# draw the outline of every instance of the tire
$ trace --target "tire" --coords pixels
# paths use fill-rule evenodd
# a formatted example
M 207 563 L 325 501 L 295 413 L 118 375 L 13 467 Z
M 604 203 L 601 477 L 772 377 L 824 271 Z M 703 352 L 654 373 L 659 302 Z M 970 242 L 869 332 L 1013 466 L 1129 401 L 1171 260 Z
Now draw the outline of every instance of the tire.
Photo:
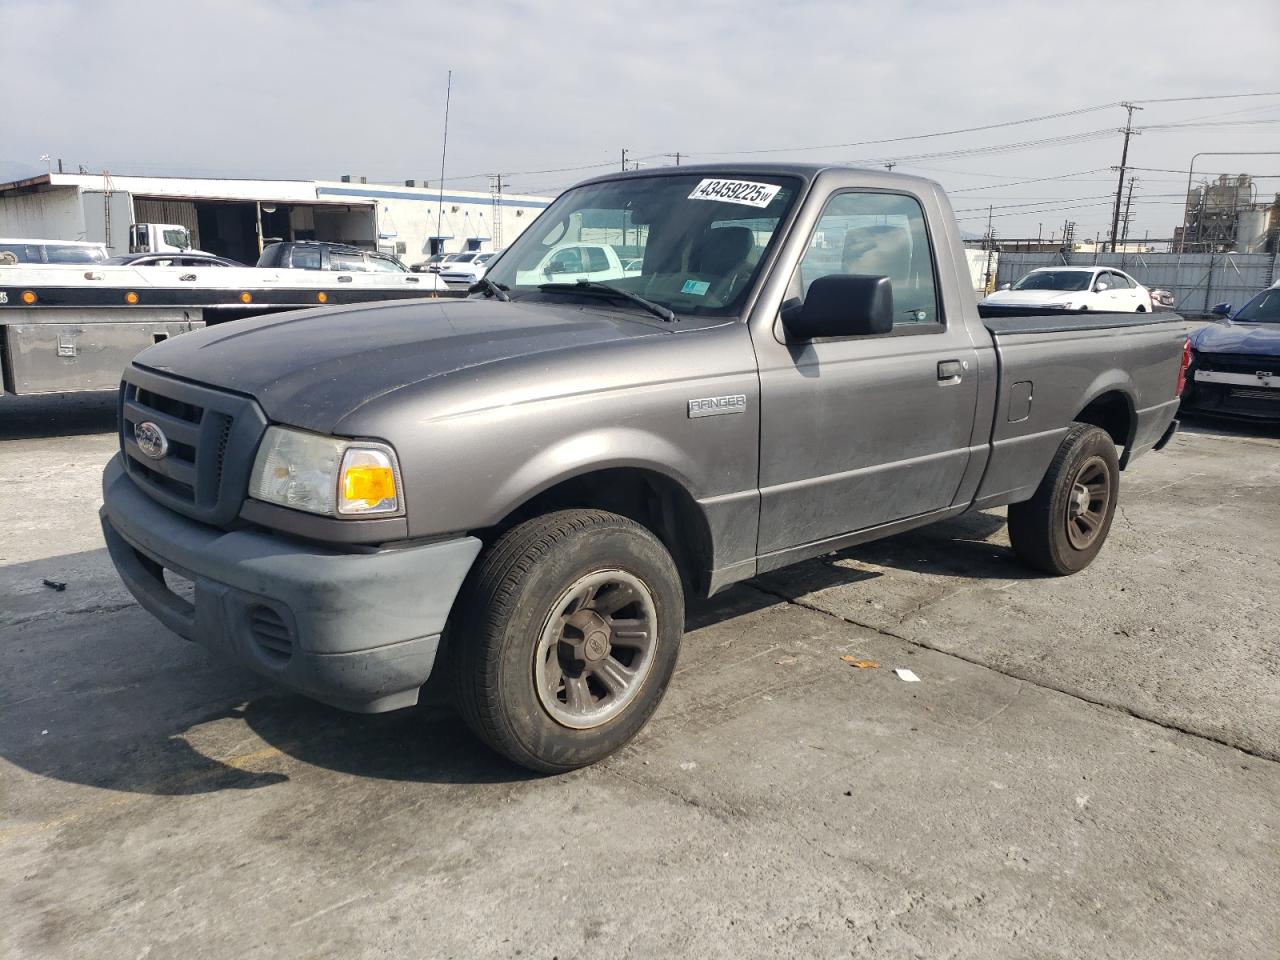
M 1115 445 L 1110 435 L 1099 427 L 1075 422 L 1060 446 L 1036 492 L 1030 500 L 1008 507 L 1008 530 L 1014 552 L 1024 564 L 1048 574 L 1061 576 L 1075 573 L 1085 568 L 1099 552 L 1109 533 L 1119 494 L 1119 464 Z
M 598 510 L 563 510 L 536 517 L 504 533 L 481 557 L 459 599 L 457 621 L 449 627 L 455 700 L 467 724 L 480 739 L 514 762 L 537 772 L 558 773 L 598 762 L 636 737 L 659 705 L 675 667 L 683 629 L 684 599 L 680 576 L 669 552 L 651 532 L 625 517 Z

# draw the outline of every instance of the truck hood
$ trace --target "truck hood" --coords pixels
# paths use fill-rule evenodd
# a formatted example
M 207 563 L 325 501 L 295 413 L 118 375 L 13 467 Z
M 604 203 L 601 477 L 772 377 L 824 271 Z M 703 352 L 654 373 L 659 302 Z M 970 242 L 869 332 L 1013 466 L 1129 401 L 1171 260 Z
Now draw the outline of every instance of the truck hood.
M 670 334 L 669 328 L 575 303 L 504 303 L 494 300 L 422 300 L 291 312 L 236 321 L 171 338 L 145 350 L 134 361 L 138 366 L 255 398 L 271 420 L 328 434 L 341 419 L 368 401 L 416 383 L 516 357 L 576 349 L 604 342 Z
M 1210 324 L 1195 331 L 1191 337 L 1191 347 L 1198 352 L 1280 357 L 1280 323 L 1239 323 L 1224 321 Z

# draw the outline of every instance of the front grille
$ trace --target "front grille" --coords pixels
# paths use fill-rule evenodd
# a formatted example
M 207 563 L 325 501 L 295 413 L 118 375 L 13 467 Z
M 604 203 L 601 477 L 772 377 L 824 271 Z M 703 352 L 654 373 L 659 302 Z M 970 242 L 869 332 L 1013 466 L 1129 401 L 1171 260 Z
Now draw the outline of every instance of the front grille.
M 1270 372 L 1280 376 L 1280 357 L 1270 356 L 1205 353 L 1198 353 L 1196 357 L 1196 365 L 1198 369 L 1222 372 L 1255 374 L 1260 371 Z
M 1259 400 L 1274 402 L 1280 401 L 1280 389 L 1264 389 L 1242 388 L 1237 387 L 1231 390 L 1231 396 L 1237 398 Z
M 291 628 L 275 610 L 262 605 L 256 605 L 249 609 L 249 624 L 252 635 L 260 647 L 273 659 L 288 659 L 293 653 L 293 634 Z
M 144 491 L 170 508 L 207 523 L 224 525 L 238 513 L 247 488 L 249 468 L 267 421 L 255 403 L 247 398 L 155 374 L 133 366 L 126 373 L 120 393 L 120 442 L 128 474 Z M 158 456 L 151 455 L 136 441 L 138 424 L 154 423 L 168 443 Z

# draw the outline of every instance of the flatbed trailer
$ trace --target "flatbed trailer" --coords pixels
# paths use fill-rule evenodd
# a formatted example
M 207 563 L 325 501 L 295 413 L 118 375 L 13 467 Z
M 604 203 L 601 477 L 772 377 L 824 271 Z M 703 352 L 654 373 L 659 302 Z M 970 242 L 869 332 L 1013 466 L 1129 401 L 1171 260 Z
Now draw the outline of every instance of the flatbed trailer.
M 16 266 L 0 267 L 0 371 L 4 392 L 23 395 L 116 390 L 123 370 L 139 351 L 163 340 L 207 326 L 266 313 L 396 299 L 466 296 L 466 290 L 450 289 L 433 274 L 351 273 L 285 269 L 172 267 Z

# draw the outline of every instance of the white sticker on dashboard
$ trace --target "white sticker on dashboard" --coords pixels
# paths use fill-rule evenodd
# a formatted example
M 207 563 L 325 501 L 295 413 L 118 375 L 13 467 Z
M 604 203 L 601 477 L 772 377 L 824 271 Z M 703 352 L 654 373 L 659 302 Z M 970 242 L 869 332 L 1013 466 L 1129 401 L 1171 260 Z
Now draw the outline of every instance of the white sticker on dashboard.
M 765 183 L 720 179 L 703 179 L 691 193 L 687 199 L 710 200 L 740 204 L 760 208 L 767 207 L 781 189 L 780 185 Z

